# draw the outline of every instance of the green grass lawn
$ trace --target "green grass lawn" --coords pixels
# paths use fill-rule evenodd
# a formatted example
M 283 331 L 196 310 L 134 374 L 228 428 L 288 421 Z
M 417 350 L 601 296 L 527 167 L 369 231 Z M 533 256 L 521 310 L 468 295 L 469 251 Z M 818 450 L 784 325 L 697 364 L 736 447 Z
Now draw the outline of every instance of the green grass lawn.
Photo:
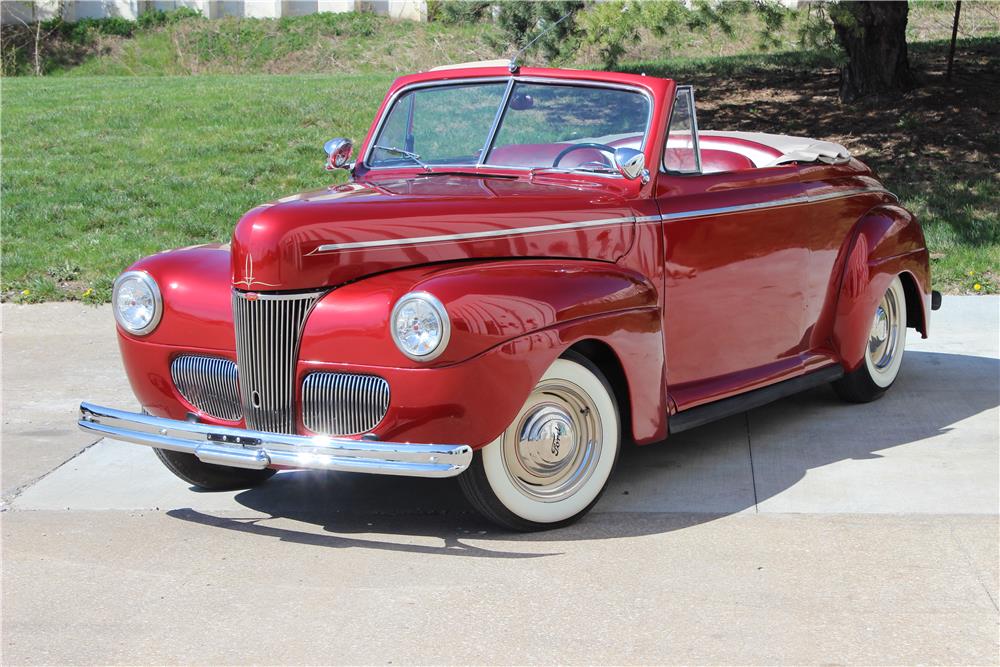
M 202 76 L 5 78 L 0 85 L 2 109 L 2 293 L 4 299 L 30 302 L 63 299 L 108 300 L 114 276 L 137 258 L 165 249 L 228 239 L 238 217 L 253 205 L 297 191 L 325 186 L 344 175 L 324 172 L 322 142 L 335 135 L 362 139 L 393 74 L 340 74 L 336 75 L 210 75 Z M 922 220 L 934 258 L 934 287 L 950 292 L 997 292 L 1000 275 L 1000 182 L 996 177 L 996 127 L 988 110 L 941 111 L 927 100 L 945 99 L 929 83 L 919 97 L 897 103 L 902 106 L 840 107 L 827 100 L 830 73 L 811 106 L 782 100 L 783 90 L 800 88 L 797 79 L 783 85 L 789 70 L 744 71 L 722 63 L 717 70 L 693 68 L 685 78 L 701 86 L 700 115 L 707 127 L 800 133 L 843 141 L 878 168 L 887 183 Z M 956 126 L 970 119 L 981 118 L 980 126 Z M 807 70 L 801 76 L 811 81 L 817 77 Z M 959 144 L 959 134 L 974 148 Z M 955 154 L 966 156 L 956 167 Z
M 323 169 L 323 141 L 334 136 L 362 138 L 392 77 L 386 75 L 276 76 L 227 76 L 132 78 L 24 78 L 3 80 L 2 173 L 3 295 L 26 301 L 86 298 L 105 301 L 116 273 L 140 257 L 165 249 L 228 239 L 238 217 L 250 207 L 280 195 L 327 185 L 334 177 Z

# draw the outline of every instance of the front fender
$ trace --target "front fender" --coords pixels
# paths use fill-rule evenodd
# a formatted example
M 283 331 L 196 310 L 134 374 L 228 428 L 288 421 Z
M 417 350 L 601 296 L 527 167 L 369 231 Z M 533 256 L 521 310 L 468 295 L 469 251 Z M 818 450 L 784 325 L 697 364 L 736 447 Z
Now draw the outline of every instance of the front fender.
M 638 274 L 611 264 L 591 261 L 511 260 L 417 267 L 378 275 L 332 290 L 319 301 L 304 326 L 296 371 L 297 405 L 301 405 L 301 383 L 306 374 L 318 371 L 365 373 L 383 376 L 390 384 L 390 410 L 374 431 L 379 437 L 406 442 L 462 443 L 480 447 L 492 441 L 508 426 L 543 373 L 568 348 L 582 341 L 599 341 L 614 353 L 628 386 L 619 388 L 630 402 L 631 432 L 637 442 L 651 442 L 665 437 L 664 369 L 661 314 L 654 288 Z M 154 415 L 183 420 L 192 409 L 179 396 L 170 377 L 170 361 L 180 352 L 203 352 L 235 359 L 229 284 L 221 273 L 228 249 L 208 248 L 139 263 L 162 284 L 170 312 L 153 336 L 140 339 L 122 335 L 120 341 L 126 369 L 139 402 Z M 412 290 L 427 290 L 443 301 L 452 319 L 453 331 L 448 350 L 428 365 L 412 361 L 399 352 L 389 335 L 389 314 L 397 298 Z M 202 271 L 185 272 L 183 258 L 198 259 Z M 205 423 L 224 423 L 202 414 Z M 308 433 L 299 415 L 298 432 Z
M 209 244 L 161 252 L 141 259 L 128 269 L 144 271 L 155 280 L 161 292 L 164 310 L 159 325 L 147 336 L 135 336 L 117 326 L 121 341 L 144 344 L 192 346 L 208 350 L 233 351 L 235 347 L 231 301 L 232 291 L 230 268 L 230 251 L 227 245 Z
M 631 430 L 636 442 L 645 443 L 662 439 L 666 434 L 663 362 L 660 313 L 658 308 L 640 308 L 578 319 L 524 335 L 487 350 L 471 359 L 441 367 L 409 368 L 299 360 L 297 386 L 310 373 L 320 371 L 371 374 L 383 377 L 390 386 L 389 409 L 381 423 L 371 431 L 381 440 L 417 443 L 466 444 L 478 449 L 495 440 L 513 421 L 528 395 L 549 366 L 569 348 L 580 341 L 599 341 L 614 351 L 622 365 L 627 381 L 627 394 L 631 408 Z M 299 432 L 309 433 L 300 422 Z
M 315 305 L 303 332 L 299 358 L 304 360 L 406 368 L 441 367 L 460 362 L 525 335 L 577 320 L 608 313 L 658 306 L 655 287 L 639 274 L 610 263 L 594 261 L 537 260 L 509 260 L 418 267 L 377 275 L 331 291 Z M 430 292 L 444 304 L 451 320 L 452 332 L 447 349 L 430 363 L 411 360 L 400 352 L 391 338 L 389 319 L 394 303 L 411 290 Z
M 582 341 L 599 341 L 613 352 L 628 385 L 621 389 L 629 402 L 632 434 L 637 442 L 651 442 L 665 437 L 665 389 L 661 314 L 654 287 L 640 275 L 612 264 L 590 261 L 510 260 L 413 268 L 380 275 L 332 291 L 317 304 L 305 327 L 300 350 L 299 379 L 315 371 L 345 371 L 376 374 L 390 382 L 390 410 L 375 432 L 380 438 L 414 442 L 463 443 L 479 448 L 495 439 L 510 423 L 545 370 L 570 347 Z M 444 303 L 453 325 L 448 350 L 428 364 L 413 361 L 397 350 L 389 332 L 389 315 L 396 300 L 408 291 L 428 291 Z

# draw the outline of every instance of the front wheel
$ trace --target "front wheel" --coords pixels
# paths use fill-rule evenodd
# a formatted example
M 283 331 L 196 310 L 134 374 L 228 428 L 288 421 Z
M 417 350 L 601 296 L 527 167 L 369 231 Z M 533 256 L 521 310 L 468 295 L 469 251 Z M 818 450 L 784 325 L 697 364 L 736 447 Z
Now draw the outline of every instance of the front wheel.
M 868 339 L 863 363 L 854 371 L 833 383 L 834 388 L 842 399 L 857 403 L 869 402 L 881 397 L 894 382 L 900 369 L 905 346 L 907 319 L 905 294 L 900 278 L 896 276 L 876 307 Z
M 621 442 L 619 413 L 612 389 L 600 370 L 582 355 L 570 353 L 553 363 L 536 386 L 515 419 L 502 435 L 477 453 L 469 469 L 459 477 L 460 486 L 471 504 L 488 519 L 506 528 L 523 531 L 542 530 L 566 525 L 581 517 L 596 503 L 606 486 L 617 459 Z

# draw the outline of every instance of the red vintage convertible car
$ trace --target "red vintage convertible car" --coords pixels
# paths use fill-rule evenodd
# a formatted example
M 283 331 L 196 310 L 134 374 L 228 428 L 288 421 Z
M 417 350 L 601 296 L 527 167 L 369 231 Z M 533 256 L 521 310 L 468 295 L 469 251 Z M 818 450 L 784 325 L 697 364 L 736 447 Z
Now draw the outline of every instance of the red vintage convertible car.
M 229 244 L 188 247 L 143 258 L 116 280 L 113 301 L 124 364 L 143 414 L 82 403 L 79 426 L 94 433 L 153 447 L 163 463 L 183 480 L 208 490 L 260 485 L 279 469 L 318 469 L 432 477 L 456 476 L 472 505 L 503 527 L 528 530 L 564 525 L 589 511 L 608 482 L 623 442 L 643 444 L 826 382 L 848 401 L 871 401 L 890 388 L 899 371 L 908 328 L 928 333 L 929 312 L 941 298 L 930 290 L 928 255 L 920 225 L 868 168 L 835 143 L 769 134 L 698 130 L 692 89 L 667 79 L 627 74 L 487 65 L 443 69 L 400 78 L 391 86 L 354 163 L 349 140 L 328 141 L 328 168 L 349 168 L 350 182 L 272 201 L 243 215 Z

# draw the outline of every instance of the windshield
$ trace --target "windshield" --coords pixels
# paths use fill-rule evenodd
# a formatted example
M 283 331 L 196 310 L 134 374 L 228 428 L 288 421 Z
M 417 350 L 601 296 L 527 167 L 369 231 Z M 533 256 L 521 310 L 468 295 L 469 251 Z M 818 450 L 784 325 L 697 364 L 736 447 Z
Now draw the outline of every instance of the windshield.
M 583 85 L 516 82 L 507 96 L 508 82 L 500 81 L 435 86 L 415 89 L 400 95 L 389 110 L 368 155 L 367 164 L 372 168 L 411 166 L 432 170 L 437 166 L 468 166 L 485 165 L 530 168 L 553 168 L 614 174 L 612 155 L 615 149 L 625 147 L 641 150 L 650 116 L 650 101 L 645 95 L 637 91 Z M 500 121 L 488 146 L 497 117 Z

